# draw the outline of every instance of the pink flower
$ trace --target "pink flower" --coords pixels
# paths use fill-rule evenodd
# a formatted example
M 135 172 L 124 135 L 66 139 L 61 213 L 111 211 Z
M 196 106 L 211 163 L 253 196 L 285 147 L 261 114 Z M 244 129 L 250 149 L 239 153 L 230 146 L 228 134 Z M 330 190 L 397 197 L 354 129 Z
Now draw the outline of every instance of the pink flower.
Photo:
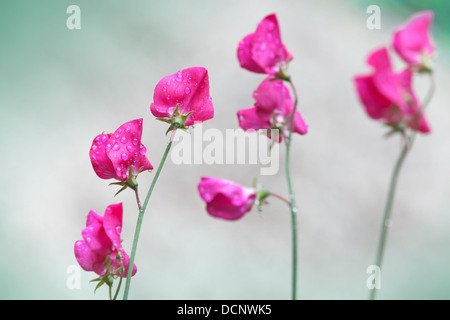
M 239 110 L 237 114 L 240 127 L 245 130 L 274 129 L 289 130 L 290 126 L 290 116 L 294 107 L 294 102 L 290 95 L 288 87 L 285 86 L 282 80 L 271 80 L 270 76 L 264 80 L 254 92 L 253 96 L 256 101 L 253 108 Z M 294 123 L 293 132 L 303 135 L 307 133 L 308 127 L 297 109 L 294 115 Z M 285 133 L 280 134 L 280 140 Z
M 86 226 L 82 231 L 83 240 L 76 241 L 74 248 L 75 256 L 82 269 L 86 271 L 93 271 L 101 276 L 113 275 L 120 276 L 121 262 L 124 268 L 122 276 L 126 277 L 129 264 L 129 257 L 122 247 L 120 238 L 122 226 L 122 203 L 107 206 L 103 217 L 98 214 L 93 210 L 88 213 Z M 136 273 L 137 269 L 133 264 L 132 276 Z M 120 253 L 120 260 L 116 257 Z
M 400 131 L 408 127 L 426 134 L 430 129 L 420 108 L 419 104 L 412 88 L 412 71 L 408 68 L 399 73 L 393 73 L 387 49 L 384 47 L 373 52 L 369 57 L 367 61 L 369 65 L 373 67 L 374 71 L 370 74 L 355 77 L 355 83 L 361 101 L 370 117 L 376 120 L 382 120 L 387 124 Z
M 248 35 L 238 44 L 237 56 L 240 63 L 241 67 L 256 73 L 264 73 L 272 75 L 275 75 L 286 68 L 286 64 L 293 59 L 292 55 L 286 48 L 282 42 L 277 18 L 275 14 L 272 14 L 267 16 L 259 23 L 255 32 Z
M 134 175 L 143 170 L 152 170 L 153 167 L 145 155 L 147 150 L 141 142 L 142 130 L 142 119 L 138 119 L 126 123 L 122 125 L 113 133 L 103 133 L 99 135 L 94 139 L 89 153 L 92 165 L 94 170 L 99 177 L 103 179 L 109 179 L 113 178 L 122 181 L 129 179 L 129 171 L 132 166 L 132 174 Z
M 430 30 L 434 15 L 432 11 L 422 11 L 410 17 L 406 24 L 400 28 L 394 33 L 393 40 L 393 47 L 403 60 L 409 64 L 421 68 L 428 68 L 435 49 L 431 39 Z
M 159 118 L 165 119 L 169 122 L 179 115 L 190 115 L 184 121 L 183 125 L 187 127 L 200 122 L 213 118 L 214 112 L 212 100 L 209 94 L 209 81 L 207 69 L 200 67 L 192 67 L 162 78 L 156 86 L 154 92 L 153 102 L 150 108 L 153 115 Z
M 203 200 L 207 203 L 206 210 L 212 216 L 228 220 L 235 220 L 239 219 L 244 215 L 251 210 L 256 198 L 256 193 L 254 189 L 245 187 L 228 180 L 209 177 L 202 177 L 201 181 L 198 185 L 198 191 Z

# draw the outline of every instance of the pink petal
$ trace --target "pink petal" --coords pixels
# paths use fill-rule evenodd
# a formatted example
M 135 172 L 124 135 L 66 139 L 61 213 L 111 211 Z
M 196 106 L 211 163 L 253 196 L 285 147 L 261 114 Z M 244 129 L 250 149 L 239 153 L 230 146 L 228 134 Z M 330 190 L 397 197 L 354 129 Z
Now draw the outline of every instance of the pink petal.
M 287 50 L 282 42 L 277 18 L 275 14 L 271 14 L 266 17 L 259 23 L 256 31 L 253 36 L 251 48 L 252 58 L 260 67 L 264 69 L 266 74 L 277 74 L 280 70 L 280 68 L 284 68 L 286 63 L 292 60 L 292 55 Z
M 216 217 L 217 217 L 229 220 L 235 220 L 241 218 L 246 213 L 251 210 L 251 208 L 256 199 L 256 195 L 253 189 L 241 186 L 229 180 L 206 177 L 202 177 L 201 181 L 198 186 L 198 190 L 201 197 L 207 204 L 207 208 L 208 213 Z
M 121 241 L 121 237 L 120 237 L 122 229 L 122 216 L 123 212 L 122 203 L 110 205 L 106 208 L 103 221 L 103 226 L 106 234 L 112 242 L 113 246 L 116 248 L 122 248 Z
M 308 131 L 308 126 L 305 122 L 303 118 L 298 110 L 295 111 L 294 120 L 294 125 L 293 132 L 303 135 L 307 133 Z M 288 128 L 290 128 L 290 125 L 288 125 Z
M 246 131 L 251 130 L 268 129 L 272 129 L 271 118 L 262 116 L 258 113 L 256 108 L 250 108 L 248 109 L 243 109 L 238 111 L 237 113 L 239 125 L 242 129 Z
M 370 117 L 374 119 L 381 119 L 385 117 L 387 110 L 391 105 L 391 101 L 381 94 L 378 90 L 374 84 L 372 74 L 367 76 L 359 76 L 354 79 L 359 97 L 367 112 Z
M 153 103 L 150 108 L 153 115 L 162 118 L 171 118 L 176 107 L 178 104 L 180 114 L 187 114 L 192 111 L 193 112 L 186 121 L 185 126 L 190 126 L 197 122 L 202 122 L 214 117 L 214 112 L 213 106 L 209 92 L 209 79 L 207 69 L 200 67 L 192 67 L 178 72 L 175 74 L 164 77 L 155 87 Z
M 125 180 L 127 179 L 130 166 L 133 166 L 133 174 L 137 173 L 140 168 L 144 166 L 143 170 L 151 170 L 153 167 L 145 155 L 147 149 L 141 144 L 142 128 L 143 119 L 139 119 L 130 121 L 120 126 L 110 137 L 109 143 L 111 147 L 107 152 L 107 154 L 114 167 L 115 171 L 116 179 L 121 180 Z
M 265 70 L 262 68 L 253 60 L 252 55 L 252 46 L 253 32 L 242 39 L 238 46 L 237 56 L 241 67 L 250 71 L 257 73 L 265 73 Z
M 107 253 L 111 251 L 112 243 L 108 236 L 106 234 L 102 224 L 92 224 L 82 230 L 82 235 L 85 242 L 91 251 L 97 251 L 101 253 Z
M 99 134 L 94 140 L 91 147 L 89 154 L 93 168 L 96 173 L 99 177 L 103 179 L 107 179 L 116 178 L 116 173 L 113 164 L 107 155 L 107 150 L 111 148 L 109 141 L 111 134 Z
M 82 269 L 86 271 L 93 271 L 93 265 L 94 263 L 92 254 L 91 256 L 91 251 L 84 240 L 79 240 L 75 242 L 74 249 L 75 256 Z
M 415 65 L 419 65 L 423 63 L 422 59 L 424 53 L 428 56 L 433 55 L 435 49 L 429 33 L 434 16 L 433 11 L 422 11 L 410 17 L 405 25 L 399 28 L 394 34 L 392 43 L 395 50 L 403 60 L 409 64 Z
M 385 47 L 381 47 L 370 54 L 367 60 L 368 65 L 372 66 L 377 72 L 392 72 L 392 68 L 389 56 L 388 49 Z
M 255 106 L 259 114 L 266 116 L 271 118 L 275 110 L 278 110 L 283 116 L 286 114 L 286 110 L 293 107 L 294 102 L 290 96 L 289 89 L 285 86 L 281 80 L 270 80 L 270 77 L 266 77 L 263 81 L 254 92 L 253 96 L 256 101 Z

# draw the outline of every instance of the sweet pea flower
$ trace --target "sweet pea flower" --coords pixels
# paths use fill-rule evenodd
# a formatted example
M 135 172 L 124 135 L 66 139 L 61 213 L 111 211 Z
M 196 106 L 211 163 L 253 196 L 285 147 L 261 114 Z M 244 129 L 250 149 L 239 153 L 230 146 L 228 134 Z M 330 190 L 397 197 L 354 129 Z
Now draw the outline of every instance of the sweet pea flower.
M 240 127 L 245 130 L 274 129 L 281 129 L 282 133 L 279 138 L 279 142 L 285 134 L 283 130 L 290 130 L 290 117 L 294 106 L 294 102 L 289 92 L 289 89 L 284 84 L 282 80 L 274 80 L 269 76 L 262 82 L 254 92 L 253 96 L 255 100 L 254 108 L 239 110 L 237 114 Z M 293 132 L 303 135 L 307 133 L 308 127 L 304 121 L 299 111 L 297 109 L 294 114 L 294 121 Z
M 202 67 L 192 67 L 187 69 L 178 71 L 177 73 L 165 77 L 160 80 L 156 86 L 154 91 L 153 102 L 150 107 L 152 114 L 160 120 L 166 121 L 175 127 L 187 127 L 213 118 L 214 112 L 212 100 L 209 94 L 209 82 L 208 71 Z
M 88 212 L 86 226 L 82 231 L 82 235 L 83 239 L 75 242 L 74 249 L 75 256 L 82 269 L 86 271 L 92 271 L 102 277 L 119 276 L 123 270 L 123 277 L 126 277 L 129 264 L 129 257 L 124 250 L 121 243 L 122 215 L 122 203 L 107 206 L 103 217 L 92 210 Z M 132 276 L 136 273 L 137 269 L 133 264 Z
M 394 131 L 402 131 L 408 127 L 414 130 L 427 134 L 430 130 L 424 115 L 420 109 L 419 103 L 412 89 L 412 71 L 408 68 L 399 73 L 395 73 L 392 69 L 387 48 L 383 47 L 371 53 L 366 62 L 373 68 L 373 72 L 368 75 L 363 75 L 355 77 L 354 81 L 361 101 L 365 108 L 368 115 L 375 120 L 382 120 L 388 125 L 392 127 Z
M 202 177 L 200 182 L 198 185 L 198 190 L 201 197 L 207 204 L 206 209 L 211 216 L 228 220 L 237 220 L 241 218 L 252 209 L 252 207 L 256 200 L 257 195 L 254 189 L 242 186 L 234 182 L 228 180 L 210 177 Z
M 257 73 L 265 73 L 271 75 L 276 75 L 284 72 L 288 62 L 290 62 L 293 58 L 292 54 L 288 51 L 283 43 L 282 44 L 278 21 L 275 14 L 271 14 L 267 16 L 259 23 L 255 32 L 247 35 L 241 41 L 238 46 L 237 55 L 241 67 L 250 71 Z
M 430 32 L 431 25 L 433 21 L 434 13 L 431 11 L 422 11 L 410 17 L 406 24 L 395 31 L 392 43 L 394 49 L 405 62 L 412 66 L 416 67 L 422 71 L 430 71 L 435 49 Z
M 122 125 L 113 133 L 103 133 L 99 135 L 94 139 L 89 153 L 92 165 L 94 170 L 99 177 L 103 179 L 116 179 L 120 181 L 126 181 L 135 177 L 140 172 L 144 170 L 152 170 L 153 167 L 146 156 L 146 148 L 141 142 L 143 119 L 137 119 L 126 123 Z

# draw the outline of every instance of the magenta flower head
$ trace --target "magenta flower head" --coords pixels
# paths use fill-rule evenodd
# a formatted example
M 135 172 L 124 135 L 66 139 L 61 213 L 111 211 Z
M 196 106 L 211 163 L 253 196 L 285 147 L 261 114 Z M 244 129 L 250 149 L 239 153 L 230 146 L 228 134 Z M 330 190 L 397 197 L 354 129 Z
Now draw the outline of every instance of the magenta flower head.
M 383 47 L 370 54 L 367 63 L 374 69 L 372 73 L 368 75 L 364 75 L 355 77 L 356 88 L 359 94 L 360 99 L 370 117 L 376 120 L 382 120 L 388 125 L 392 127 L 393 131 L 398 131 L 402 132 L 408 127 L 414 130 L 427 134 L 430 130 L 424 115 L 421 111 L 418 101 L 412 89 L 412 71 L 408 68 L 399 73 L 393 72 L 389 58 L 387 48 Z
M 395 50 L 404 61 L 410 65 L 416 67 L 421 71 L 431 71 L 432 67 L 432 62 L 434 54 L 435 48 L 430 34 L 430 30 L 434 15 L 433 11 L 422 11 L 412 16 L 405 25 L 401 27 L 394 33 L 392 45 Z
M 254 92 L 253 96 L 255 100 L 254 108 L 239 110 L 237 114 L 240 127 L 245 130 L 273 129 L 277 129 L 281 130 L 279 141 L 286 135 L 284 130 L 290 130 L 290 118 L 294 105 L 294 101 L 290 95 L 288 87 L 285 86 L 282 80 L 274 80 L 269 76 L 262 82 Z M 293 132 L 303 135 L 307 133 L 308 127 L 304 121 L 299 111 L 297 109 L 294 115 L 294 121 Z
M 92 210 L 88 213 L 86 226 L 82 231 L 82 235 L 83 239 L 75 242 L 74 249 L 75 256 L 82 269 L 86 271 L 92 271 L 99 275 L 102 279 L 108 283 L 107 278 L 118 276 L 123 272 L 123 276 L 126 277 L 129 264 L 129 257 L 124 250 L 121 243 L 122 215 L 122 203 L 107 206 L 103 217 Z M 132 276 L 136 273 L 137 269 L 133 264 Z
M 257 73 L 265 73 L 271 75 L 284 74 L 288 62 L 290 62 L 293 58 L 292 54 L 288 51 L 282 42 L 277 18 L 275 14 L 272 14 L 267 16 L 259 23 L 255 32 L 248 35 L 238 44 L 237 56 L 241 67 L 250 71 Z
M 213 118 L 214 112 L 212 100 L 209 94 L 209 79 L 207 70 L 202 67 L 192 67 L 162 78 L 156 86 L 154 91 L 153 102 L 150 107 L 152 114 L 160 120 L 170 123 L 171 127 L 168 131 L 173 127 L 179 127 L 184 128 Z
M 141 142 L 143 122 L 142 118 L 125 123 L 122 125 L 113 133 L 103 133 L 99 135 L 94 139 L 89 153 L 92 165 L 94 170 L 99 177 L 103 179 L 116 179 L 124 183 L 118 183 L 124 185 L 128 182 L 128 186 L 133 187 L 133 183 L 137 185 L 135 181 L 137 174 L 144 170 L 152 170 L 153 167 L 146 156 L 146 148 Z
M 245 187 L 228 180 L 209 177 L 202 177 L 198 187 L 199 194 L 206 203 L 207 204 L 206 209 L 209 214 L 215 217 L 227 220 L 238 220 L 251 210 L 256 200 L 256 191 L 251 188 Z

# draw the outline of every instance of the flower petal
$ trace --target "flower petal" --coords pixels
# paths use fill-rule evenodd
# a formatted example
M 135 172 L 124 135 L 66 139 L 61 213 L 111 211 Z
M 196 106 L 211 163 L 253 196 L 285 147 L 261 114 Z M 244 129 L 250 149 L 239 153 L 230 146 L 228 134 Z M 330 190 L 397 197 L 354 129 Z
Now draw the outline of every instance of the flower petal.
M 109 144 L 110 134 L 99 134 L 94 140 L 91 147 L 89 154 L 93 168 L 96 173 L 99 177 L 103 179 L 107 179 L 116 178 L 116 173 L 113 164 L 107 155 L 108 148 L 111 148 L 111 145 Z
M 112 242 L 113 246 L 117 249 L 122 248 L 121 241 L 121 237 L 120 239 L 122 228 L 122 217 L 123 211 L 122 202 L 117 204 L 109 205 L 105 211 L 103 222 L 103 226 L 106 234 Z
M 144 170 L 151 170 L 153 167 L 146 156 L 146 149 L 141 142 L 143 119 L 137 119 L 128 122 L 120 126 L 110 137 L 111 150 L 107 151 L 108 156 L 114 167 L 117 180 L 126 180 L 128 176 L 129 167 L 133 166 L 133 174 L 137 173 L 142 166 Z
M 431 25 L 435 14 L 431 11 L 423 11 L 418 13 L 417 13 L 409 18 L 405 25 L 396 30 L 394 34 L 392 44 L 395 50 L 404 61 L 412 65 L 421 65 L 423 62 L 423 55 L 432 56 L 435 49 L 430 34 L 429 34 Z
M 280 68 L 284 68 L 286 63 L 293 59 L 291 52 L 289 53 L 282 42 L 277 18 L 275 14 L 272 14 L 267 16 L 259 23 L 252 39 L 251 51 L 253 60 L 261 67 L 262 67 L 267 74 L 277 74 L 280 70 Z
M 194 67 L 183 70 L 180 70 L 175 74 L 167 76 L 158 82 L 155 88 L 153 102 L 150 107 L 152 114 L 157 117 L 164 118 L 171 118 L 178 104 L 180 114 L 186 114 L 194 112 L 186 119 L 185 126 L 190 126 L 197 122 L 201 122 L 213 118 L 214 114 L 213 104 L 209 95 L 209 79 L 207 69 L 200 67 Z
M 252 54 L 252 41 L 254 34 L 252 33 L 243 38 L 239 44 L 238 46 L 237 55 L 240 66 L 243 68 L 256 73 L 265 73 L 265 70 L 258 65 L 253 59 Z

